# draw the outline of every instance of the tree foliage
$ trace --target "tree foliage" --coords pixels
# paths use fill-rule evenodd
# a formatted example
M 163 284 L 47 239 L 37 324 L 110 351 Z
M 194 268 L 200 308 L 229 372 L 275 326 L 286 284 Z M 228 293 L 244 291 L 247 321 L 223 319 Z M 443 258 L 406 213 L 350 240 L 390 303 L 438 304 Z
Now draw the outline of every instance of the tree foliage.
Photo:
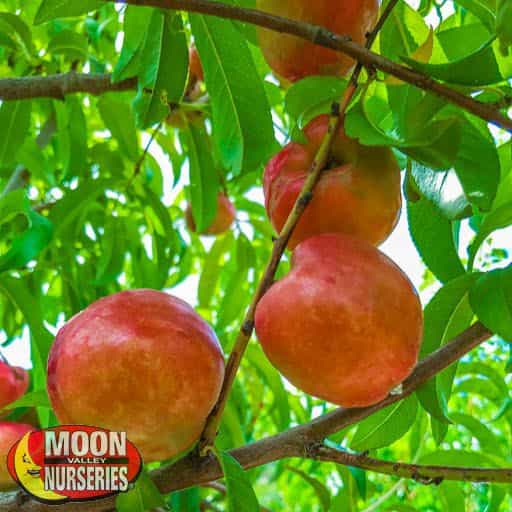
M 98 298 L 128 288 L 153 288 L 193 296 L 198 312 L 212 324 L 227 354 L 230 350 L 271 253 L 273 232 L 261 200 L 262 167 L 288 139 L 300 140 L 300 129 L 317 114 L 329 112 L 347 86 L 346 78 L 309 77 L 289 87 L 279 86 L 260 53 L 253 24 L 178 11 L 100 1 L 45 0 L 20 4 L 14 0 L 0 0 L 0 99 L 8 90 L 10 77 L 27 77 L 30 98 L 0 103 L 0 256 L 0 323 L 4 348 L 30 336 L 31 391 L 8 415 L 14 420 L 36 411 L 42 428 L 56 423 L 45 392 L 46 357 L 57 327 Z M 344 120 L 348 134 L 369 145 L 385 145 L 394 149 L 402 168 L 410 235 L 426 268 L 422 290 L 425 306 L 424 358 L 479 319 L 496 337 L 429 381 L 413 395 L 328 438 L 330 445 L 387 460 L 431 464 L 504 468 L 511 466 L 512 270 L 508 248 L 494 242 L 493 234 L 512 225 L 512 146 L 510 135 L 440 96 L 380 71 L 366 70 Z M 198 487 L 161 497 L 149 478 L 141 479 L 133 493 L 118 500 L 118 510 L 136 511 L 165 504 L 176 512 L 195 511 L 208 502 L 214 510 L 251 511 L 261 506 L 271 510 L 310 511 L 510 511 L 510 485 L 442 481 L 437 487 L 349 467 L 305 459 L 282 460 L 245 472 L 226 451 L 287 430 L 333 408 L 292 388 L 270 364 L 256 342 L 250 342 L 222 419 L 217 445 L 225 475 L 226 490 Z M 410 3 L 399 0 L 372 49 L 389 60 L 407 65 L 505 114 L 512 101 L 512 12 L 509 0 L 423 0 Z M 214 218 L 219 191 L 226 191 L 237 209 L 237 222 L 229 232 L 212 240 L 187 231 L 183 213 L 189 201 L 199 230 Z M 79 73 L 97 76 L 110 73 L 109 88 L 62 96 L 37 92 L 35 78 L 62 74 L 59 84 L 81 79 Z M 190 94 L 188 48 L 194 41 L 204 68 L 205 83 Z M 285 254 L 277 275 L 286 274 L 289 257 Z M 225 1 L 230 4 L 253 8 L 253 1 Z M 124 80 L 137 77 L 136 87 L 121 87 Z

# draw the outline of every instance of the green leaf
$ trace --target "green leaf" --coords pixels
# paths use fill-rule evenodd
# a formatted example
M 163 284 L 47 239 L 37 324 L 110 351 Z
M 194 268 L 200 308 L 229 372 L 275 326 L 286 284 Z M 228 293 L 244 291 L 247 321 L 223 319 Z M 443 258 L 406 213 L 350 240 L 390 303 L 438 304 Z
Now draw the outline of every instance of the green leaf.
M 481 421 L 474 417 L 463 413 L 451 413 L 450 418 L 455 424 L 464 426 L 478 441 L 480 446 L 480 450 L 487 453 L 492 453 L 504 457 L 505 453 L 500 444 L 498 437 L 491 429 L 484 425 Z
M 138 142 L 134 116 L 129 106 L 110 95 L 104 95 L 98 102 L 98 110 L 105 125 L 117 141 L 121 150 L 124 152 L 127 157 L 133 161 L 137 160 L 138 154 Z
M 468 269 L 472 269 L 479 249 L 491 233 L 497 230 L 505 228 L 512 224 L 512 200 L 499 206 L 484 217 L 477 234 L 469 249 Z
M 88 53 L 88 39 L 83 35 L 70 30 L 63 30 L 52 37 L 48 44 L 48 53 L 56 55 L 63 54 L 71 60 L 86 60 Z
M 30 61 L 34 52 L 34 43 L 33 45 L 31 30 L 19 15 L 15 15 L 7 12 L 2 12 L 0 15 L 0 46 L 8 46 L 12 49 L 20 49 L 26 60 Z
M 236 459 L 225 452 L 221 452 L 218 456 L 223 472 L 225 478 L 227 493 L 228 508 L 229 512 L 260 512 L 260 507 L 258 501 L 248 477 L 245 472 Z
M 496 32 L 500 41 L 500 50 L 503 55 L 508 56 L 509 54 L 509 47 L 512 46 L 512 4 L 507 0 L 497 0 Z
M 119 59 L 112 73 L 112 81 L 115 83 L 131 77 L 137 76 L 140 70 L 142 53 L 148 32 L 153 13 L 153 9 L 145 7 L 134 6 L 128 5 L 125 11 L 124 18 L 124 32 L 123 45 Z
M 466 272 L 459 258 L 453 235 L 451 223 L 434 204 L 426 199 L 422 199 L 414 203 L 408 202 L 408 217 L 410 233 L 420 256 L 427 266 L 441 282 L 446 282 Z
M 196 14 L 189 16 L 196 44 L 200 54 L 204 70 L 206 85 L 212 102 L 213 135 L 217 151 L 224 167 L 237 175 L 241 170 L 254 171 L 267 160 L 276 147 L 268 100 L 246 41 L 231 21 Z
M 14 101 L 12 102 L 3 102 L 0 108 L 0 168 L 12 166 L 16 161 L 17 154 L 22 145 L 23 141 L 28 134 L 30 125 L 31 105 L 31 101 Z
M 477 276 L 470 274 L 460 277 L 446 284 L 433 298 L 426 307 L 424 313 L 424 335 L 420 355 L 421 360 L 442 346 L 465 329 L 472 320 L 473 314 L 468 304 L 468 293 Z M 449 421 L 447 417 L 447 406 L 457 365 L 453 365 L 441 374 L 444 377 L 435 377 L 418 389 L 417 394 L 421 404 L 427 412 L 440 421 L 445 423 Z
M 470 301 L 473 309 L 481 322 L 489 329 L 503 338 L 508 341 L 512 341 L 512 265 L 504 269 L 495 270 L 481 275 L 473 286 L 470 292 Z
M 180 13 L 173 14 L 155 9 L 153 12 L 144 46 L 141 52 L 141 68 L 139 76 L 139 91 L 134 101 L 137 123 L 139 127 L 146 128 L 162 120 L 169 112 L 169 103 L 180 103 L 184 92 L 188 74 L 188 48 Z M 148 89 L 151 93 L 145 93 Z
M 319 107 L 323 107 L 330 105 L 334 101 L 338 101 L 347 85 L 347 81 L 338 77 L 322 76 L 312 76 L 299 81 L 294 84 L 288 89 L 285 99 L 285 111 L 301 125 L 303 125 L 311 119 L 311 112 L 316 112 Z
M 218 237 L 209 251 L 204 263 L 199 282 L 198 293 L 199 306 L 203 308 L 209 307 L 217 286 L 219 276 L 229 253 L 232 249 L 234 238 L 231 232 L 227 232 L 226 236 Z
M 163 498 L 155 484 L 146 473 L 142 473 L 135 483 L 134 488 L 125 493 L 119 494 L 116 498 L 116 508 L 117 512 L 144 512 L 148 510 L 152 510 L 156 508 L 165 506 L 165 502 Z
M 445 510 L 448 510 L 452 512 L 466 512 L 465 497 L 460 483 L 456 482 L 443 482 L 439 487 L 439 492 L 444 511 Z
M 359 424 L 350 445 L 352 449 L 359 451 L 369 450 L 388 446 L 404 436 L 410 428 L 416 419 L 417 407 L 417 400 L 415 396 L 411 396 L 402 400 L 383 409 L 363 420 Z
M 24 318 L 30 329 L 31 347 L 31 356 L 33 364 L 33 389 L 37 391 L 42 390 L 46 390 L 46 364 L 49 351 L 53 338 L 44 325 L 40 300 L 34 296 L 33 291 L 27 285 L 24 279 L 9 277 L 4 274 L 0 278 L 0 291 L 2 291 L 23 315 Z M 42 427 L 48 426 L 50 413 L 44 406 L 38 409 L 39 419 Z
M 170 502 L 171 508 L 173 512 L 195 512 L 199 510 L 201 505 L 200 493 L 198 488 L 192 488 L 182 491 L 176 492 L 171 495 Z
M 49 243 L 52 237 L 53 227 L 51 222 L 46 218 L 33 211 L 28 211 L 26 215 L 28 223 L 28 228 L 20 235 L 14 239 L 9 250 L 4 254 L 0 256 L 0 272 L 25 266 L 29 262 L 35 258 Z
M 75 0 L 42 0 L 34 20 L 34 24 L 37 25 L 52 20 L 56 18 L 73 17 L 79 16 L 102 7 L 105 4 L 100 0 L 85 0 L 78 2 Z
M 448 220 L 452 221 L 472 215 L 472 209 L 465 195 L 459 180 L 454 170 L 443 172 L 435 171 L 412 160 L 411 167 L 411 174 L 415 188 L 441 212 Z
M 306 482 L 312 487 L 320 502 L 321 508 L 324 512 L 329 512 L 331 505 L 331 494 L 329 490 L 320 480 L 309 475 L 305 472 L 299 469 L 295 468 L 291 466 L 287 466 L 288 470 L 298 475 Z
M 13 410 L 19 408 L 32 407 L 36 407 L 51 408 L 51 403 L 50 403 L 46 389 L 40 389 L 38 390 L 27 393 L 23 396 L 17 400 L 11 403 L 4 407 L 5 410 Z
M 407 57 L 402 57 L 403 61 L 413 68 L 431 77 L 453 84 L 472 86 L 478 86 L 494 84 L 504 80 L 497 61 L 492 44 L 495 39 L 491 39 L 475 52 L 458 60 L 443 64 L 428 64 L 419 62 Z
M 207 135 L 206 130 L 189 125 L 189 129 L 187 135 L 187 147 L 189 156 L 190 174 L 190 192 L 192 212 L 196 227 L 197 232 L 201 233 L 211 225 L 217 213 L 217 199 L 219 187 L 219 179 L 211 153 L 210 142 Z

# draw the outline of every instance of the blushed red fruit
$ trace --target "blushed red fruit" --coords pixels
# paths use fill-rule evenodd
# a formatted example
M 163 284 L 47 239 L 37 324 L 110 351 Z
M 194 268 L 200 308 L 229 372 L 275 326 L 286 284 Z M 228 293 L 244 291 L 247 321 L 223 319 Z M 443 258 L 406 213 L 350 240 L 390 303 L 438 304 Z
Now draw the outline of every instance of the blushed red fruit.
M 275 15 L 325 27 L 336 34 L 350 36 L 353 41 L 361 45 L 366 42 L 366 35 L 375 26 L 379 8 L 379 0 L 257 0 L 257 8 Z M 270 67 L 276 75 L 293 82 L 311 75 L 345 75 L 354 65 L 354 60 L 344 54 L 314 44 L 294 36 L 259 28 L 258 32 L 261 49 Z
M 0 364 L 0 409 L 20 398 L 26 393 L 29 383 L 29 378 L 28 373 L 25 369 L 18 367 L 13 367 L 2 361 Z
M 48 364 L 48 394 L 57 417 L 62 424 L 86 424 L 126 432 L 129 439 L 137 446 L 146 462 L 170 458 L 190 448 L 199 437 L 208 415 L 218 398 L 224 374 L 223 354 L 215 334 L 208 324 L 184 301 L 164 293 L 146 289 L 118 293 L 99 300 L 71 319 L 58 333 L 50 352 Z
M 233 205 L 227 196 L 222 193 L 218 195 L 217 206 L 217 212 L 215 218 L 208 228 L 204 230 L 201 234 L 206 235 L 217 235 L 226 232 L 232 224 L 235 218 L 236 212 Z M 185 213 L 186 223 L 189 230 L 196 233 L 196 225 L 192 213 L 191 205 L 188 205 Z
M 345 233 L 360 237 L 375 245 L 382 243 L 392 232 L 399 218 L 401 207 L 400 169 L 391 149 L 385 147 L 365 146 L 345 135 L 344 130 L 340 128 L 332 147 L 332 161 L 329 168 L 323 172 L 314 191 L 313 197 L 292 234 L 289 244 L 290 249 L 309 237 L 324 233 Z M 316 118 L 307 125 L 304 132 L 307 141 L 304 145 L 292 141 L 268 163 L 264 175 L 265 206 L 270 219 L 277 232 L 281 231 L 300 193 L 316 154 L 326 133 L 329 121 L 328 116 L 323 115 Z
M 199 54 L 195 46 L 193 44 L 189 49 L 189 65 L 191 78 L 195 81 L 204 81 L 204 74 L 202 64 L 200 59 Z
M 269 360 L 290 382 L 306 393 L 345 407 L 359 407 L 372 405 L 384 399 L 392 388 L 397 386 L 410 374 L 416 363 L 422 337 L 422 307 L 413 286 L 406 276 L 390 259 L 368 243 L 347 235 L 327 234 L 311 238 L 300 244 L 293 253 L 292 269 L 288 275 L 272 286 L 259 303 L 255 318 L 256 333 Z
M 35 430 L 33 426 L 25 424 L 10 422 L 0 422 L 0 491 L 8 491 L 16 488 L 17 485 L 10 475 L 7 468 L 7 456 L 12 446 L 18 441 L 28 432 Z

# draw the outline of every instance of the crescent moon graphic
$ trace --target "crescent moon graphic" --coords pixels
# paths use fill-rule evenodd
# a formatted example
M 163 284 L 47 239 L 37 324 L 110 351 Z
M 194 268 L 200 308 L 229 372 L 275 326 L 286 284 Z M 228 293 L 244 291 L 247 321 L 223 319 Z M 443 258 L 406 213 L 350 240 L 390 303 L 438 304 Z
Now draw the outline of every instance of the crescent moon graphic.
M 31 432 L 27 432 L 20 441 L 16 449 L 14 460 L 16 474 L 22 487 L 29 493 L 44 500 L 51 501 L 64 501 L 68 499 L 67 497 L 49 490 L 45 490 L 43 481 L 39 473 L 41 469 L 33 460 L 29 452 L 29 448 L 28 443 Z

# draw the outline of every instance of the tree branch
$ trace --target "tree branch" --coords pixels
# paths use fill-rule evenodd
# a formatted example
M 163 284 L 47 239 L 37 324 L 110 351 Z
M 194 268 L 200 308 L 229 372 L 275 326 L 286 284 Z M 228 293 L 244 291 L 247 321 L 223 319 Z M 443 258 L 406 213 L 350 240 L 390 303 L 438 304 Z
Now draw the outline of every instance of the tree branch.
M 122 91 L 128 90 L 136 88 L 137 82 L 137 78 L 132 78 L 116 83 L 112 83 L 110 74 L 83 74 L 72 71 L 71 72 L 46 76 L 30 76 L 15 78 L 0 79 L 0 100 L 5 101 L 19 100 L 35 98 L 48 98 L 63 99 L 67 94 L 80 93 L 86 93 L 94 95 L 100 95 L 107 92 Z
M 425 485 L 438 485 L 446 480 L 473 482 L 512 483 L 512 468 L 499 468 L 465 467 L 409 464 L 398 462 L 391 462 L 368 457 L 364 454 L 353 454 L 322 445 L 312 448 L 309 458 L 324 462 L 332 462 L 346 466 L 351 466 L 382 474 L 414 480 Z
M 283 254 L 297 224 L 313 196 L 314 189 L 328 160 L 333 142 L 343 117 L 357 89 L 357 84 L 362 68 L 361 63 L 357 62 L 348 86 L 344 92 L 340 106 L 334 105 L 329 122 L 328 129 L 311 167 L 302 189 L 287 220 L 274 244 L 270 260 L 247 312 L 227 363 L 224 383 L 218 401 L 207 420 L 199 445 L 202 455 L 214 442 L 228 397 L 243 356 L 252 335 L 254 328 L 255 311 L 260 300 L 273 283 L 276 272 Z M 392 11 L 398 0 L 391 0 L 374 28 L 367 36 L 366 47 L 370 48 L 375 40 L 377 35 Z
M 392 75 L 406 82 L 433 93 L 485 120 L 512 133 L 512 120 L 490 105 L 478 101 L 436 81 L 429 77 L 412 69 L 389 60 L 351 41 L 349 37 L 335 34 L 325 28 L 269 14 L 255 9 L 243 8 L 209 0 L 119 0 L 118 3 L 171 9 L 197 13 L 240 21 L 260 26 L 279 32 L 290 34 L 309 41 L 315 44 L 345 53 L 368 68 L 375 68 Z M 113 0 L 102 0 L 108 2 Z
M 405 66 L 401 65 L 372 52 L 353 42 L 346 36 L 337 35 L 321 27 L 272 15 L 253 9 L 247 9 L 208 0 L 123 0 L 119 3 L 181 10 L 241 21 L 264 27 L 276 31 L 294 35 L 318 45 L 342 52 L 354 58 L 364 66 L 379 69 L 421 89 L 429 91 L 442 98 L 487 121 L 512 133 L 512 120 L 503 114 L 492 104 L 483 103 L 442 84 L 423 74 Z M 83 92 L 96 95 L 111 91 L 117 91 L 135 88 L 137 79 L 132 78 L 116 84 L 111 83 L 110 75 L 86 75 L 72 72 L 70 73 L 40 77 L 9 78 L 0 80 L 0 99 L 7 101 L 44 97 L 61 98 L 66 94 Z
M 307 424 L 298 426 L 282 433 L 230 451 L 231 455 L 246 469 L 252 468 L 287 458 L 315 456 L 315 446 L 322 442 L 324 438 L 348 426 L 352 425 L 387 406 L 404 398 L 412 393 L 423 384 L 477 346 L 491 337 L 492 333 L 481 324 L 477 323 L 462 333 L 437 351 L 420 361 L 412 375 L 405 381 L 401 394 L 391 395 L 380 403 L 370 407 L 355 409 L 338 409 Z M 160 468 L 151 472 L 151 476 L 161 492 L 167 493 L 199 485 L 204 485 L 223 477 L 222 471 L 214 456 L 200 457 L 197 452 L 193 452 L 173 465 Z M 19 490 L 14 493 L 0 493 L 0 512 L 54 512 L 54 507 L 36 502 Z M 115 498 L 110 498 L 103 500 L 77 504 L 59 505 L 59 512 L 112 512 L 115 508 Z

